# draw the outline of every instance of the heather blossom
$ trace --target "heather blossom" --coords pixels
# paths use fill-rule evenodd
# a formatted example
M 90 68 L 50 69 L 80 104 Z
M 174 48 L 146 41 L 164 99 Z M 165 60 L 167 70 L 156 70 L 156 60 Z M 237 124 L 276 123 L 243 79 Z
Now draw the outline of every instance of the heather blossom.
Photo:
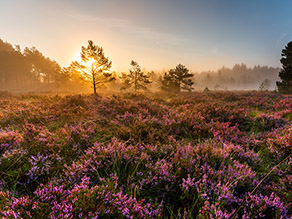
M 0 117 L 0 216 L 4 218 L 184 218 L 254 218 L 259 217 L 292 218 L 291 183 L 292 179 L 291 136 L 291 115 L 292 97 L 264 92 L 213 92 L 205 93 L 195 92 L 189 94 L 185 93 L 172 96 L 152 94 L 148 96 L 142 94 L 104 97 L 88 95 L 72 96 L 44 96 L 34 95 L 14 96 L 1 100 Z

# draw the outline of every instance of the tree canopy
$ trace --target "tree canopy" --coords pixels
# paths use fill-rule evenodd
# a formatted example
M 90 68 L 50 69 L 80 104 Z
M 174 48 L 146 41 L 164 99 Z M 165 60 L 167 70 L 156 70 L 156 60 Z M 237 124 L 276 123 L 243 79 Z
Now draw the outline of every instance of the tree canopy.
M 5 88 L 27 86 L 32 86 L 36 85 L 40 83 L 56 83 L 56 78 L 61 68 L 57 62 L 46 57 L 39 51 L 35 47 L 29 48 L 25 48 L 22 52 L 19 45 L 14 46 L 0 39 L 0 87 Z
M 23 53 L 30 66 L 33 75 L 32 76 L 34 80 L 40 80 L 44 82 L 49 83 L 55 82 L 55 80 L 60 72 L 61 68 L 57 62 L 45 57 L 41 52 L 34 47 L 30 48 L 25 48 Z
M 163 78 L 161 78 L 161 89 L 167 91 L 177 92 L 181 92 L 181 90 L 185 90 L 189 91 L 193 90 L 192 86 L 194 83 L 191 78 L 195 75 L 191 73 L 189 73 L 189 69 L 187 69 L 184 65 L 180 64 L 179 64 L 173 69 L 169 70 L 169 72 L 165 74 Z
M 282 65 L 282 68 L 280 72 L 279 71 L 279 76 L 282 81 L 281 82 L 277 81 L 277 83 L 276 81 L 277 87 L 280 93 L 292 93 L 292 41 L 288 43 L 282 51 L 281 57 L 282 55 L 282 57 L 280 61 Z
M 97 94 L 96 90 L 99 86 L 103 85 L 108 82 L 113 80 L 112 74 L 110 70 L 112 63 L 105 55 L 102 47 L 101 47 L 94 45 L 93 41 L 89 40 L 88 42 L 88 46 L 86 47 L 82 46 L 81 51 L 81 60 L 80 62 L 76 61 L 71 64 L 75 67 L 75 68 L 80 74 L 80 78 L 86 81 L 89 81 L 93 86 L 94 94 Z
M 143 72 L 137 61 L 131 61 L 131 67 L 129 72 L 118 74 L 122 77 L 117 76 L 110 70 L 112 63 L 105 55 L 102 47 L 98 47 L 89 39 L 88 46 L 81 46 L 81 57 L 80 61 L 74 61 L 67 67 L 61 68 L 57 62 L 47 57 L 35 47 L 21 49 L 19 45 L 13 45 L 0 39 L 0 89 L 14 92 L 29 91 L 49 91 L 55 89 L 69 91 L 87 91 L 91 89 L 87 82 L 91 82 L 95 95 L 97 88 L 102 86 L 115 78 L 120 79 L 115 82 L 110 84 L 108 88 L 114 90 L 121 87 L 121 89 L 131 89 L 135 91 L 150 89 L 155 90 L 160 89 L 170 92 L 192 91 L 195 81 L 197 90 L 202 90 L 206 87 L 214 89 L 255 89 L 266 90 L 273 86 L 279 78 L 282 80 L 277 82 L 277 87 L 280 93 L 292 93 L 292 63 L 292 42 L 288 43 L 286 47 L 282 50 L 282 69 L 265 66 L 256 66 L 249 68 L 244 64 L 237 64 L 232 68 L 223 67 L 215 71 L 205 71 L 193 74 L 185 67 L 181 63 L 161 76 L 160 72 Z
M 131 62 L 132 68 L 129 70 L 129 74 L 123 73 L 122 74 L 121 78 L 123 82 L 123 85 L 121 89 L 127 89 L 131 87 L 133 87 L 135 92 L 138 90 L 147 90 L 147 86 L 152 82 L 149 80 L 149 76 L 144 74 L 144 72 L 142 72 L 141 68 L 137 62 L 132 60 Z

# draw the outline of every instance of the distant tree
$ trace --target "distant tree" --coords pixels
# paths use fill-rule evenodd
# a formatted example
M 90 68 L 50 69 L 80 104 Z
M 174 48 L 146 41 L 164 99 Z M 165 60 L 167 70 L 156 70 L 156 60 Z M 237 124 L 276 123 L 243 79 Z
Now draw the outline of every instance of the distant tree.
M 202 89 L 206 86 L 213 88 L 216 83 L 220 84 L 222 90 L 226 87 L 230 89 L 258 89 L 260 84 L 263 82 L 263 79 L 267 79 L 271 81 L 271 85 L 277 81 L 280 68 L 277 68 L 265 66 L 261 66 L 257 65 L 252 68 L 248 68 L 245 64 L 237 64 L 232 68 L 223 67 L 215 71 L 205 71 L 195 74 L 195 78 L 196 78 L 198 86 Z M 221 71 L 221 77 L 219 76 Z
M 61 69 L 57 62 L 50 59 L 46 57 L 39 51 L 35 47 L 29 48 L 25 48 L 22 53 L 21 49 L 19 45 L 13 46 L 9 43 L 5 42 L 0 39 L 0 87 L 11 90 L 27 87 L 31 88 L 31 86 L 35 85 L 41 82 L 51 83 L 56 82 L 59 75 Z
M 269 89 L 271 85 L 271 83 L 269 79 L 265 79 L 261 84 L 259 87 L 260 92 L 261 91 L 265 91 L 269 90 Z
M 208 85 L 212 82 L 212 78 L 209 73 L 207 73 L 204 79 L 204 82 Z
M 23 85 L 27 83 L 30 75 L 30 69 L 26 59 L 25 58 L 21 52 L 19 46 L 14 47 L 10 44 L 0 39 L 0 87 L 3 88 L 9 88 Z
M 192 86 L 194 83 L 191 78 L 192 77 L 195 75 L 191 73 L 189 73 L 189 69 L 187 69 L 184 65 L 180 64 L 179 64 L 175 67 L 177 68 L 172 69 L 167 73 L 165 73 L 164 77 L 160 79 L 161 87 L 162 90 L 176 92 L 181 92 L 181 90 L 185 90 L 190 91 L 193 89 Z
M 94 45 L 93 41 L 89 40 L 88 42 L 88 46 L 86 47 L 82 46 L 81 51 L 81 61 L 79 62 L 76 61 L 71 64 L 75 67 L 75 68 L 80 74 L 80 78 L 91 83 L 93 86 L 94 94 L 96 95 L 97 94 L 96 89 L 101 86 L 108 82 L 109 82 L 115 79 L 110 71 L 110 70 L 112 63 L 105 55 L 102 47 L 97 47 L 99 46 Z
M 209 93 L 210 91 L 208 87 L 205 87 L 204 91 L 203 89 L 203 93 Z
M 63 67 L 60 71 L 60 74 L 59 72 L 57 79 L 56 77 L 56 82 L 58 86 L 59 87 L 64 85 L 68 83 L 73 79 L 71 79 L 72 71 L 71 66 L 67 67 Z
M 150 76 L 143 73 L 138 63 L 137 62 L 132 60 L 131 62 L 132 68 L 130 69 L 128 74 L 124 73 L 123 72 L 121 78 L 123 82 L 123 85 L 121 89 L 127 89 L 131 87 L 133 87 L 135 92 L 138 90 L 147 90 L 147 86 L 151 83 L 153 83 L 149 80 Z
M 156 81 L 156 83 L 158 78 L 157 75 L 154 71 L 149 71 L 151 72 L 147 72 L 147 74 L 146 74 L 149 79 L 152 83 Z
M 239 74 L 246 73 L 248 70 L 247 66 L 245 65 L 247 64 L 242 63 L 241 65 L 239 64 L 235 64 L 233 68 L 234 69 L 232 69 L 235 74 Z
M 172 78 L 171 77 L 168 73 L 164 73 L 164 76 L 159 78 L 159 81 L 161 90 L 165 91 L 170 92 L 176 93 L 179 92 L 179 86 L 177 82 L 178 81 L 176 81 Z
M 232 84 L 236 83 L 235 82 L 235 79 L 232 77 L 229 78 L 229 83 Z
M 67 79 L 71 84 L 81 84 L 79 83 L 84 82 L 84 80 L 80 80 L 80 72 L 76 67 L 73 61 L 68 67 L 66 67 L 62 68 L 60 76 L 60 82 L 62 83 L 66 83 Z
M 216 90 L 220 88 L 220 84 L 217 84 L 217 82 L 214 86 L 214 90 Z
M 150 71 L 149 73 L 148 71 L 146 75 L 148 76 L 150 81 L 152 82 L 151 85 L 149 85 L 148 89 L 151 89 L 152 91 L 157 90 L 160 84 L 159 83 L 159 77 L 157 73 L 153 71 Z
M 24 55 L 29 64 L 30 64 L 32 79 L 34 82 L 55 83 L 57 80 L 59 76 L 61 69 L 61 68 L 57 62 L 49 58 L 44 56 L 41 52 L 34 47 L 30 48 L 25 48 L 24 51 Z
M 282 93 L 292 93 L 292 42 L 291 40 L 282 51 L 281 57 L 282 55 L 282 57 L 280 61 L 282 65 L 282 68 L 280 72 L 279 71 L 279 76 L 282 81 L 281 82 L 277 81 L 276 84 L 279 92 Z

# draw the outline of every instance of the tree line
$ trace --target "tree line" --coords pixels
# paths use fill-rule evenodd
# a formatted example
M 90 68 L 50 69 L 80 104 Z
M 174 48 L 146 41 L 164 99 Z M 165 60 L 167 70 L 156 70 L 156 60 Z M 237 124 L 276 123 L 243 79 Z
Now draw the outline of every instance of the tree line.
M 242 63 L 243 64 L 236 64 L 232 67 L 222 67 L 215 71 L 203 71 L 199 73 L 195 73 L 195 86 L 199 89 L 203 89 L 207 87 L 213 90 L 224 90 L 228 89 L 233 90 L 256 90 L 261 88 L 271 90 L 275 89 L 276 81 L 280 80 L 278 76 L 280 68 L 271 67 L 265 66 L 261 66 L 247 67 L 247 65 Z
M 81 61 L 73 61 L 68 67 L 62 67 L 55 61 L 45 56 L 38 50 L 34 47 L 25 49 L 21 51 L 20 46 L 14 46 L 0 39 L 0 90 L 8 89 L 10 87 L 44 85 L 65 86 L 74 87 L 85 86 L 84 82 L 90 82 L 92 86 L 94 94 L 97 94 L 97 89 L 103 87 L 107 84 L 117 84 L 121 91 L 126 90 L 131 90 L 135 92 L 142 90 L 146 90 L 154 84 L 158 88 L 163 91 L 177 93 L 183 91 L 193 91 L 193 85 L 199 86 L 203 84 L 207 86 L 211 86 L 212 82 L 214 87 L 210 87 L 211 89 L 222 88 L 228 83 L 237 86 L 235 78 L 237 73 L 240 77 L 240 83 L 249 83 L 256 80 L 250 75 L 255 75 L 259 72 L 263 72 L 268 75 L 275 75 L 276 68 L 272 68 L 256 66 L 252 69 L 248 69 L 244 64 L 234 66 L 233 69 L 222 68 L 215 72 L 192 73 L 184 65 L 180 64 L 161 75 L 158 75 L 153 72 L 143 72 L 139 64 L 133 60 L 130 62 L 131 67 L 128 72 L 122 72 L 119 76 L 110 70 L 112 63 L 105 55 L 103 48 L 96 45 L 89 39 L 88 46 L 81 46 Z M 291 67 L 291 51 L 292 43 L 290 42 L 282 52 L 283 57 L 281 60 L 283 67 L 279 74 L 282 81 L 277 83 L 278 90 L 281 92 L 288 92 L 292 93 L 291 78 Z M 271 83 L 270 79 L 265 78 L 259 86 L 260 90 L 270 89 Z
M 34 47 L 30 48 L 25 48 L 22 52 L 19 45 L 14 47 L 10 44 L 0 39 L 0 88 L 5 88 L 21 86 L 32 86 L 42 84 L 49 84 L 59 86 L 79 86 L 84 82 L 90 82 L 93 88 L 93 93 L 97 95 L 97 89 L 105 86 L 108 82 L 119 81 L 120 90 L 132 90 L 136 92 L 140 90 L 147 90 L 152 82 L 157 79 L 157 83 L 161 84 L 160 88 L 165 91 L 172 92 L 179 92 L 183 90 L 191 91 L 193 83 L 191 79 L 193 76 L 186 67 L 180 64 L 175 68 L 171 70 L 163 76 L 158 78 L 153 71 L 146 73 L 142 71 L 140 66 L 136 61 L 132 60 L 130 64 L 131 66 L 128 73 L 122 72 L 120 76 L 110 70 L 112 63 L 105 55 L 102 47 L 95 45 L 90 39 L 87 46 L 81 46 L 81 61 L 74 61 L 67 67 L 61 68 L 57 62 L 45 56 L 38 50 Z
M 0 86 L 2 87 L 21 86 L 26 85 L 30 86 L 35 85 L 41 83 L 56 83 L 59 79 L 61 69 L 60 65 L 55 61 L 49 58 L 44 56 L 41 52 L 34 47 L 30 48 L 25 48 L 22 52 L 19 45 L 14 47 L 10 44 L 0 39 Z

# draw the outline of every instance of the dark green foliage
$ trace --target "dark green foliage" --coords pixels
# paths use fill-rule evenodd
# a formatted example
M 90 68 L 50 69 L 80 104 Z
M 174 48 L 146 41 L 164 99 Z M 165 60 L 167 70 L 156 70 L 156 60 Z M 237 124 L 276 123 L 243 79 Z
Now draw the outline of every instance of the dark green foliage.
M 279 81 L 275 84 L 277 84 L 277 87 L 280 93 L 289 94 L 287 93 L 292 93 L 292 42 L 291 40 L 282 51 L 282 56 L 281 60 L 280 60 L 282 64 L 282 68 L 280 72 L 279 73 L 279 77 L 280 77 L 282 81 L 280 83 Z
M 145 75 L 142 71 L 138 63 L 137 62 L 132 60 L 131 63 L 132 67 L 133 68 L 129 70 L 129 74 L 123 73 L 122 74 L 121 78 L 123 81 L 123 87 L 121 87 L 121 90 L 123 90 L 127 89 L 131 87 L 135 87 L 134 88 L 135 93 L 138 90 L 147 90 L 147 85 L 150 85 L 148 84 L 153 83 L 149 80 L 149 76 Z
M 180 64 L 179 64 L 175 67 L 177 68 L 172 69 L 167 73 L 165 73 L 164 77 L 160 79 L 161 85 L 161 89 L 169 92 L 173 92 L 178 93 L 176 92 L 181 92 L 181 90 L 185 90 L 189 91 L 193 90 L 192 85 L 195 83 L 190 79 L 195 75 L 191 73 L 189 73 L 189 69 L 187 69 L 184 65 Z

